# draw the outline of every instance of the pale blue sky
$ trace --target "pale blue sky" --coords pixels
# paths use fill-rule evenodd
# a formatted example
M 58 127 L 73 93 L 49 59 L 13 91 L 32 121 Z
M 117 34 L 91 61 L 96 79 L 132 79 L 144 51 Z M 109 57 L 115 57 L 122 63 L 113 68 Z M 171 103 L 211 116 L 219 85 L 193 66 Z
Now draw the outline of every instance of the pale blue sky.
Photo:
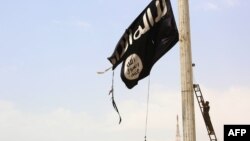
M 81 140 L 102 141 L 128 140 L 134 141 L 139 139 L 143 140 L 147 82 L 147 78 L 139 82 L 138 86 L 131 90 L 127 89 L 119 77 L 120 67 L 116 68 L 115 87 L 115 94 L 123 119 L 122 125 L 118 125 L 118 118 L 112 106 L 108 92 L 111 86 L 111 71 L 101 76 L 95 73 L 111 66 L 106 58 L 110 56 L 124 31 L 150 1 L 142 0 L 92 0 L 88 1 L 74 0 L 0 0 L 0 126 L 0 140 L 9 141 L 57 141 Z M 250 38 L 249 34 L 250 28 L 250 2 L 246 0 L 190 0 L 191 35 L 193 60 L 196 64 L 194 72 L 195 81 L 201 84 L 204 91 L 204 96 L 212 103 L 211 112 L 212 120 L 215 119 L 215 129 L 218 133 L 219 140 L 223 139 L 222 133 L 224 123 L 250 123 L 250 103 L 248 105 L 250 89 L 250 54 Z M 175 120 L 176 114 L 181 115 L 179 49 L 179 43 L 156 63 L 151 72 L 151 81 L 152 101 L 151 106 L 152 117 L 149 123 L 149 137 L 151 134 L 151 140 L 168 141 L 175 139 Z M 199 110 L 196 108 L 197 124 L 197 140 L 208 140 Z M 172 5 L 177 23 L 178 22 L 177 0 L 171 1 Z M 242 113 L 237 110 L 241 109 L 246 110 Z

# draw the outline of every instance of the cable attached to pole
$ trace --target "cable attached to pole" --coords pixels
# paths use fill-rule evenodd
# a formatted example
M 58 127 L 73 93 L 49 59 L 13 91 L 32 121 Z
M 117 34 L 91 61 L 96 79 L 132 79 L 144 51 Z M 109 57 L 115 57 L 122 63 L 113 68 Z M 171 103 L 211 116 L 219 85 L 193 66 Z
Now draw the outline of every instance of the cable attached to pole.
M 145 138 L 144 136 L 145 140 L 146 141 L 147 141 L 147 132 L 148 124 L 148 120 L 149 106 L 149 101 L 150 87 L 150 76 L 149 74 L 148 81 L 148 87 L 147 100 L 146 114 L 145 128 Z

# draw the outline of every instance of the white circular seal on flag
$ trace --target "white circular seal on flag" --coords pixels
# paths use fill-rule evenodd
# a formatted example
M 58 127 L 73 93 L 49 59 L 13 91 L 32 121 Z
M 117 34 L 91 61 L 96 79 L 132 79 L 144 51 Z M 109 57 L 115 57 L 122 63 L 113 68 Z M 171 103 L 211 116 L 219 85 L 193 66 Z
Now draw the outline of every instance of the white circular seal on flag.
M 132 54 L 126 58 L 124 66 L 124 75 L 126 78 L 126 79 L 130 80 L 134 80 L 138 78 L 143 68 L 143 65 L 140 57 L 136 54 Z

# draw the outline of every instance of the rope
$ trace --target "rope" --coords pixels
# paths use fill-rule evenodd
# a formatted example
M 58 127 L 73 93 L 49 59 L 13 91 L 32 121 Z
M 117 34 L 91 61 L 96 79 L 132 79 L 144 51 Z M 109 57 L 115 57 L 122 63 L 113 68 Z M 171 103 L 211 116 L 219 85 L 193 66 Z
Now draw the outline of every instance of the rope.
M 103 74 L 110 70 L 112 67 L 110 67 L 108 68 L 103 71 L 98 71 L 97 74 Z
M 146 141 L 147 141 L 147 132 L 148 124 L 148 120 L 149 106 L 149 98 L 150 84 L 150 76 L 149 74 L 148 81 L 148 89 L 147 98 L 147 102 L 146 115 L 145 128 L 145 138 L 144 136 L 145 140 Z

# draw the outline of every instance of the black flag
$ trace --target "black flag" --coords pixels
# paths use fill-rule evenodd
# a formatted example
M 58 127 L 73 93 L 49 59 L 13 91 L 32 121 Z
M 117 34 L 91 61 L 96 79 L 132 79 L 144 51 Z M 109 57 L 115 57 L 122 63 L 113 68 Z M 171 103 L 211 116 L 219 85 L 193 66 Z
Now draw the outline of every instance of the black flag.
M 122 62 L 123 62 L 121 70 L 121 77 L 124 82 L 129 89 L 133 88 L 138 82 L 140 80 L 148 76 L 154 64 L 167 52 L 178 42 L 178 32 L 175 21 L 171 6 L 170 0 L 152 0 L 151 2 L 134 21 L 128 28 L 123 35 L 119 41 L 111 57 L 107 58 L 113 64 L 113 70 Z

